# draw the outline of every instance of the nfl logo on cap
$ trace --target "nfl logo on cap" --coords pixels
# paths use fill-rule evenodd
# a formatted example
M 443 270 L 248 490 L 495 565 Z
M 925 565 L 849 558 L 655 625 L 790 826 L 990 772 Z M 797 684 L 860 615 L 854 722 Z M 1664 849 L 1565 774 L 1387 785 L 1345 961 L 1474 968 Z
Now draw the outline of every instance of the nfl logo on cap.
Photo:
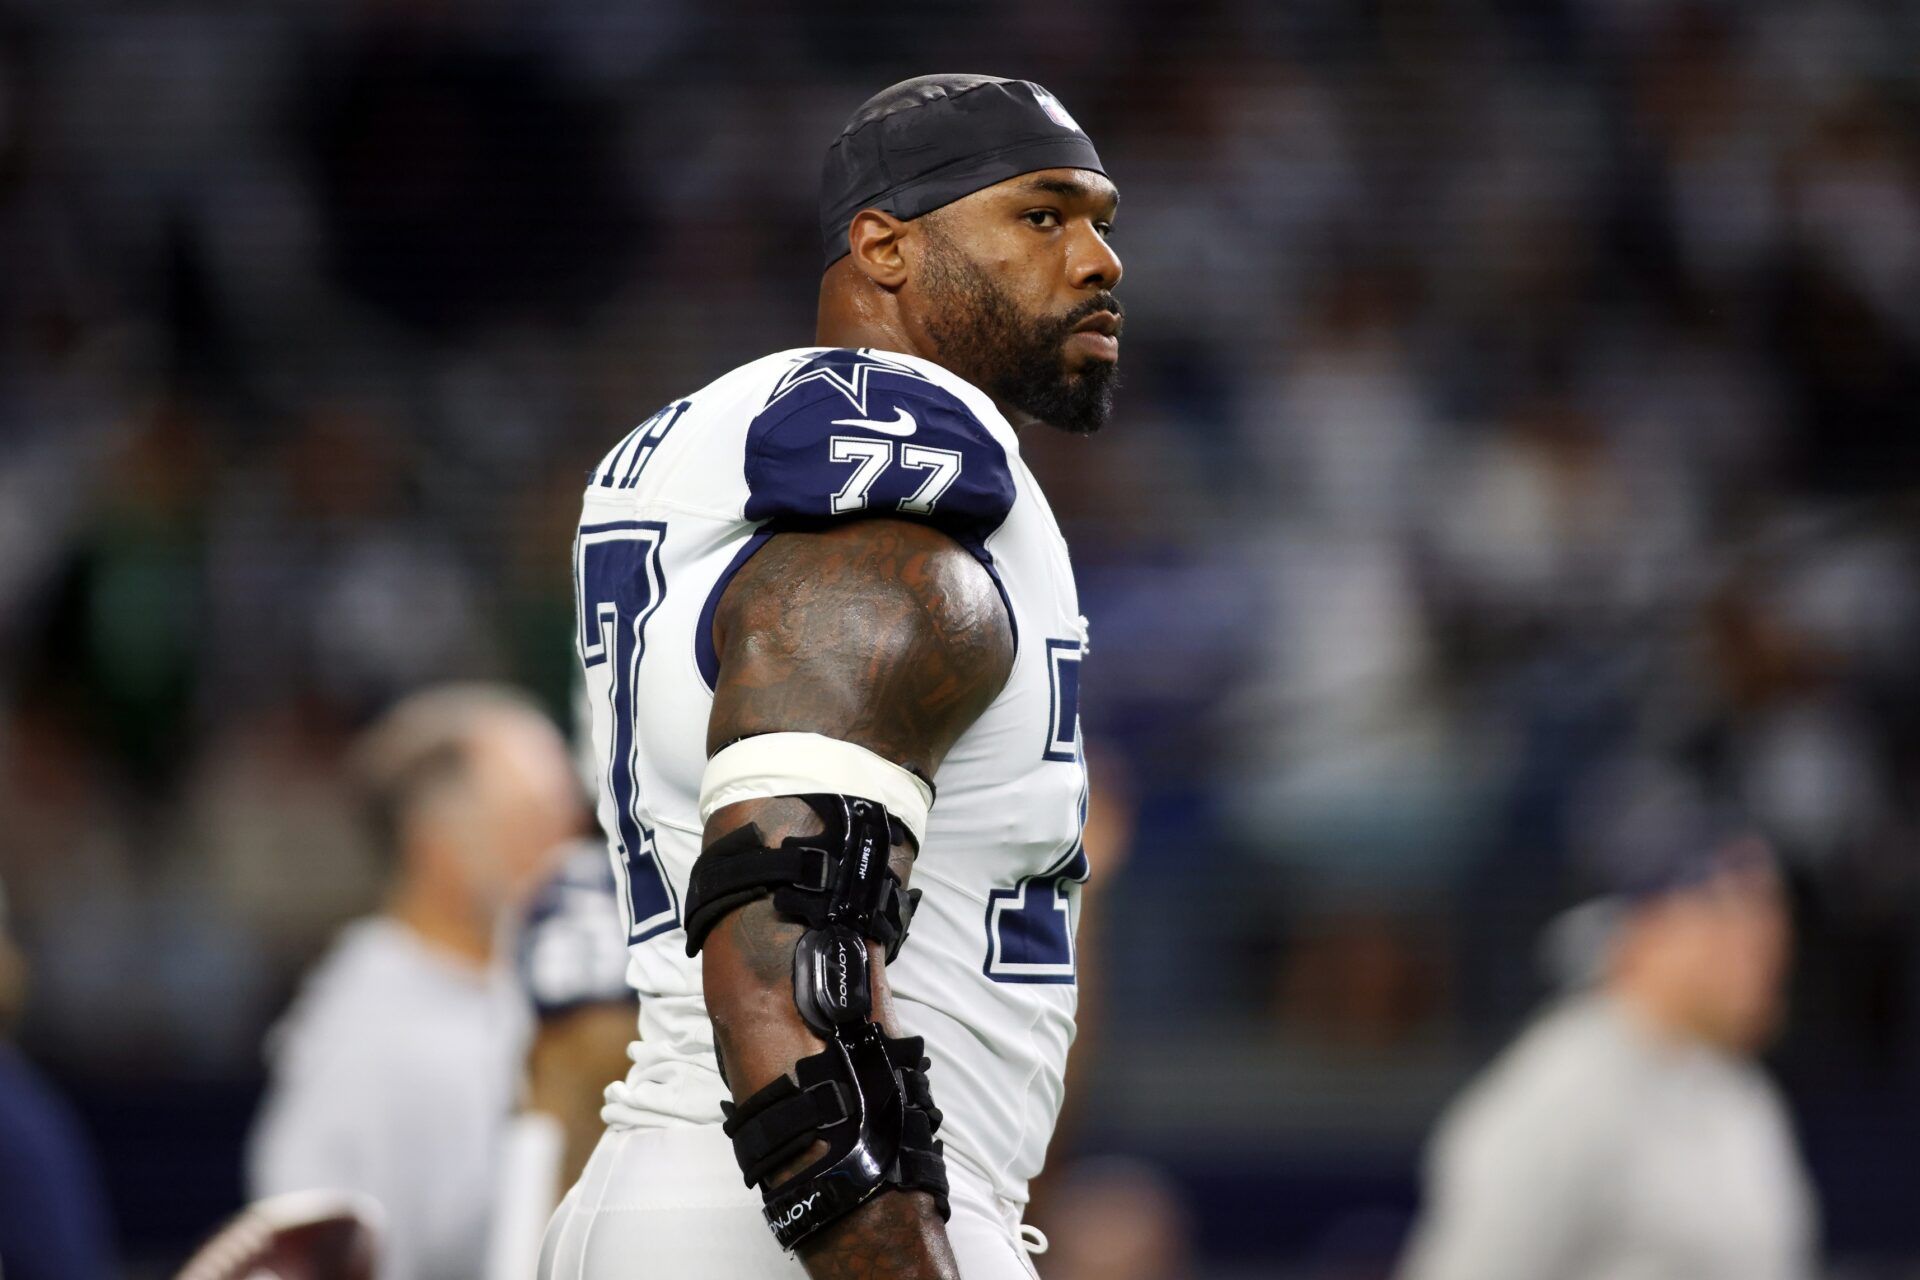
M 1060 102 L 1055 95 L 1046 89 L 1034 86 L 1034 95 L 1037 103 L 1044 113 L 1059 126 L 1079 132 L 1084 132 Z

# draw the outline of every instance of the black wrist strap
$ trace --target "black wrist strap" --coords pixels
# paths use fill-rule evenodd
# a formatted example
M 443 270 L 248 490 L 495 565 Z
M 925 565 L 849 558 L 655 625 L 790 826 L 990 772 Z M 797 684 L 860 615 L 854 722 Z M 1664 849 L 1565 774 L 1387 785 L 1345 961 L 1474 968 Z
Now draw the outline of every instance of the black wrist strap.
M 747 1184 L 763 1186 L 769 1222 L 786 1248 L 890 1186 L 930 1193 L 943 1220 L 951 1214 L 942 1143 L 934 1138 L 943 1117 L 932 1101 L 923 1041 L 920 1037 L 889 1038 L 874 1029 L 872 1036 L 852 1045 L 837 1044 L 796 1064 L 795 1079 L 783 1076 L 740 1104 L 722 1103 L 727 1131 Z M 827 1156 L 772 1188 L 765 1184 L 780 1168 L 803 1154 L 818 1140 L 828 1144 Z M 862 1158 L 846 1158 L 858 1147 Z

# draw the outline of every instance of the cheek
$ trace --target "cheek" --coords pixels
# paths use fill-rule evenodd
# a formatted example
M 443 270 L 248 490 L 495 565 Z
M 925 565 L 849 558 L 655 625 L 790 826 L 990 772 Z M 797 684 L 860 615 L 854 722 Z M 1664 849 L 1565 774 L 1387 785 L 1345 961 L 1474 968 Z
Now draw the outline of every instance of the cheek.
M 1791 944 L 1789 928 L 1782 922 L 1770 921 L 1757 926 L 1754 947 L 1757 958 L 1756 967 L 1760 972 L 1760 979 L 1769 990 L 1784 981 L 1791 957 Z
M 1061 299 L 1065 291 L 1066 271 L 1063 242 L 1050 241 L 1044 237 L 1016 232 L 1007 236 L 995 238 L 976 259 L 1006 298 L 1010 299 L 1027 320 L 1039 320 L 1062 313 Z
M 1780 932 L 1762 923 L 1742 921 L 1729 928 L 1714 950 L 1715 962 L 1709 971 L 1716 975 L 1728 998 L 1744 1008 L 1768 1002 L 1782 972 L 1785 956 Z
M 519 876 L 526 858 L 525 851 L 530 833 L 525 815 L 518 806 L 503 805 L 482 835 L 485 856 L 484 864 L 495 881 L 511 881 Z
M 1745 966 L 1745 958 L 1727 920 L 1704 911 L 1689 918 L 1685 928 L 1677 931 L 1672 953 L 1676 966 L 1688 975 L 1686 981 L 1694 990 L 1705 993 L 1723 992 L 1733 985 L 1732 970 Z
M 511 861 L 512 870 L 516 879 L 523 879 L 537 874 L 544 869 L 550 855 L 565 839 L 565 833 L 554 823 L 530 823 L 517 833 Z
M 577 808 L 563 800 L 558 801 L 540 810 L 538 820 L 529 823 L 525 836 L 517 851 L 516 865 L 520 875 L 544 876 L 555 860 L 559 850 L 577 835 L 581 825 Z
M 1009 220 L 992 233 L 980 236 L 967 250 L 975 264 L 993 273 L 1004 287 L 1011 287 L 1019 276 L 1034 269 L 1037 254 L 1043 250 L 1046 239 L 1017 222 Z

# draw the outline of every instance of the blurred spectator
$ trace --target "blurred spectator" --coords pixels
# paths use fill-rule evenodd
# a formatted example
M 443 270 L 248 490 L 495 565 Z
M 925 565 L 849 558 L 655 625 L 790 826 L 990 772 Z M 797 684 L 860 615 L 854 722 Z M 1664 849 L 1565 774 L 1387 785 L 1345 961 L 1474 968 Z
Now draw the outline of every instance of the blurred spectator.
M 596 834 L 568 844 L 556 870 L 530 903 L 519 937 L 519 974 L 535 1010 L 537 1025 L 528 1053 L 525 1096 L 506 1139 L 498 1206 L 493 1223 L 488 1276 L 493 1280 L 524 1280 L 535 1273 L 545 1228 L 565 1191 L 577 1182 L 606 1127 L 600 1116 L 606 1087 L 627 1074 L 629 1044 L 638 1036 L 638 1002 L 626 979 L 628 919 L 604 838 Z
M 88 512 L 49 623 L 48 652 L 53 661 L 42 677 L 54 679 L 75 699 L 93 738 L 108 748 L 125 778 L 137 785 L 143 798 L 163 797 L 189 753 L 197 726 L 193 715 L 205 648 L 206 601 L 202 532 L 211 462 L 204 432 L 186 405 L 165 405 L 131 425 L 122 448 L 106 460 L 95 510 Z
M 348 743 L 345 726 L 327 704 L 310 697 L 280 700 L 227 719 L 188 770 L 181 787 L 182 819 L 170 849 L 181 863 L 195 868 L 197 887 L 245 930 L 246 944 L 281 973 L 307 964 L 345 919 L 365 911 L 379 896 L 384 865 L 368 840 L 338 766 Z M 285 892 L 289 882 L 302 886 L 298 896 Z
M 90 1151 L 79 1124 L 65 1101 L 45 1082 L 11 1043 L 11 1028 L 24 1000 L 26 975 L 23 961 L 8 939 L 5 890 L 0 885 L 0 1271 L 10 1280 L 105 1280 L 113 1273 L 109 1250 L 108 1216 Z
M 1789 924 L 1778 868 L 1763 841 L 1683 805 L 1633 815 L 1607 852 L 1615 898 L 1560 935 L 1560 961 L 1595 985 L 1550 1009 L 1449 1109 L 1432 1144 L 1425 1211 L 1401 1274 L 1407 1280 L 1578 1280 L 1629 1275 L 1677 1280 L 1811 1280 L 1816 1274 L 1814 1201 L 1781 1097 L 1752 1058 L 1774 1035 L 1784 994 Z M 1614 916 L 1609 928 L 1593 931 L 1596 911 Z
M 495 950 L 497 937 L 542 877 L 554 850 L 580 827 L 582 811 L 570 757 L 553 724 L 522 698 L 494 687 L 454 685 L 410 695 L 367 731 L 353 752 L 354 772 L 379 844 L 392 862 L 391 881 L 383 914 L 351 924 L 316 969 L 269 1045 L 273 1077 L 250 1143 L 251 1195 L 321 1188 L 363 1191 L 385 1210 L 382 1280 L 470 1280 L 482 1274 L 501 1143 L 518 1091 L 528 1033 L 524 998 Z
M 1040 1262 L 1044 1280 L 1193 1280 L 1197 1275 L 1191 1224 L 1179 1190 L 1165 1175 L 1144 1164 L 1123 1158 L 1104 1157 L 1081 1160 L 1061 1172 L 1053 1188 L 1047 1249 Z

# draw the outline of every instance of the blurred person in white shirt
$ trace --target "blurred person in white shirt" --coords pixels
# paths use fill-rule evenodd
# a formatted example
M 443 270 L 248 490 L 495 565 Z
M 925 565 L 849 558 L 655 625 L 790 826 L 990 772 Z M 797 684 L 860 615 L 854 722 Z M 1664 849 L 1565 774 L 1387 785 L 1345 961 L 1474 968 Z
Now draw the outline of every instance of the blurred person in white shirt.
M 361 737 L 349 764 L 377 839 L 391 859 L 392 877 L 382 912 L 349 925 L 308 977 L 290 1012 L 269 1038 L 270 1082 L 248 1146 L 248 1182 L 253 1197 L 318 1188 L 358 1190 L 379 1200 L 385 1216 L 381 1280 L 470 1280 L 482 1274 L 502 1140 L 518 1094 L 531 1024 L 526 1002 L 500 950 L 501 935 L 583 820 L 582 802 L 566 745 L 552 723 L 529 702 L 508 690 L 478 684 L 433 688 L 404 699 Z
M 1778 1025 L 1790 949 L 1790 922 L 1779 874 L 1767 843 L 1699 803 L 1655 806 L 1625 822 L 1603 869 L 1613 893 L 1562 921 L 1563 955 L 1585 953 L 1585 986 L 1545 1012 L 1450 1106 L 1430 1147 L 1424 1211 L 1399 1274 L 1402 1280 L 1810 1280 L 1816 1273 L 1817 1208 L 1780 1093 L 1754 1059 Z

